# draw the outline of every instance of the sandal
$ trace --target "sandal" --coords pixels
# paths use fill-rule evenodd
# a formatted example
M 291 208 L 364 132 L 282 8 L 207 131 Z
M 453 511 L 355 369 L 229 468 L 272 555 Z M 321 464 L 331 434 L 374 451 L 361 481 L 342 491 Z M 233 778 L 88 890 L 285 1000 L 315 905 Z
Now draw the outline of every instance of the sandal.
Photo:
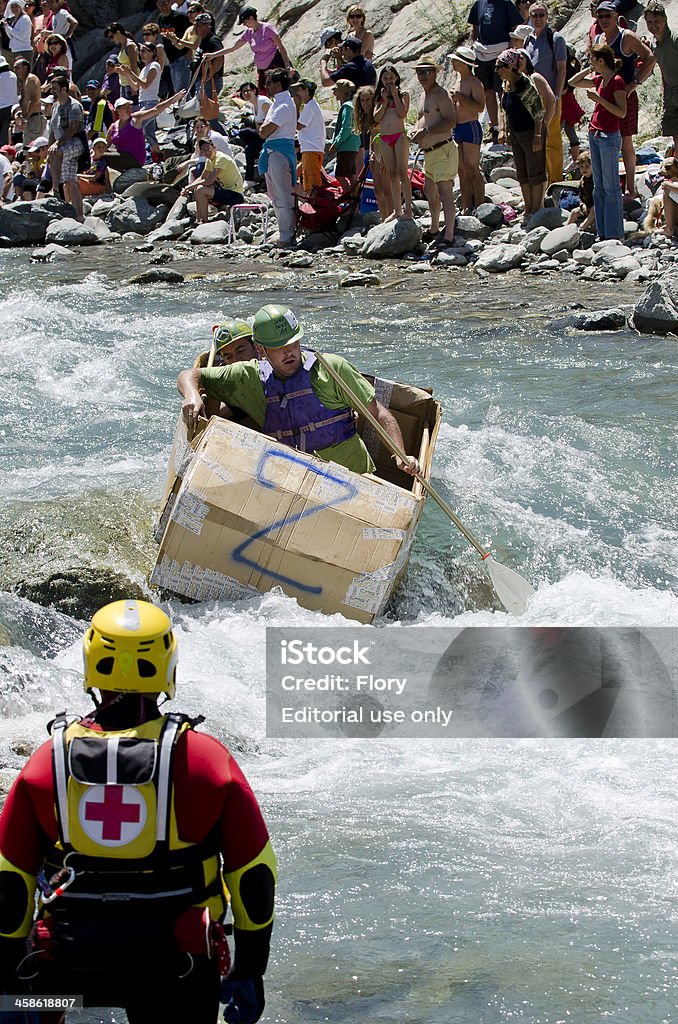
M 447 249 L 454 246 L 454 241 L 445 239 L 444 236 L 440 238 L 436 238 L 427 248 L 427 251 L 432 253 L 436 252 L 436 253 Z
M 439 231 L 433 233 L 430 229 L 426 229 L 422 234 L 422 242 L 429 243 L 435 241 L 438 237 L 440 233 Z

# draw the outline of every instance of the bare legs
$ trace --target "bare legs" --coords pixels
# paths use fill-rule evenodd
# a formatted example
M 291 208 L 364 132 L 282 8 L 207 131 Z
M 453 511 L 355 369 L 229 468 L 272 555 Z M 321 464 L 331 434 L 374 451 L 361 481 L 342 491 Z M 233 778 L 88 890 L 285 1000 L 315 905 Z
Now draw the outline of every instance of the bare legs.
M 445 218 L 445 240 L 451 243 L 454 238 L 454 232 L 456 212 L 453 190 L 453 182 L 449 180 L 436 182 L 427 176 L 425 180 L 424 190 L 429 206 L 431 217 L 431 234 L 437 234 L 440 229 L 440 217 L 441 205 Z
M 388 219 L 412 219 L 412 193 L 408 170 L 409 142 L 404 132 L 397 141 L 395 147 L 390 146 L 382 141 L 381 152 L 385 173 L 392 198 L 392 206 L 393 210 Z M 403 196 L 405 208 L 403 213 Z
M 626 193 L 634 197 L 636 196 L 635 174 L 636 166 L 636 156 L 633 141 L 633 136 L 623 136 L 621 142 L 621 150 L 626 176 Z
M 459 172 L 461 195 L 461 206 L 464 211 L 475 208 L 484 202 L 485 192 L 485 183 L 479 168 L 480 146 L 461 141 L 458 145 L 459 155 Z

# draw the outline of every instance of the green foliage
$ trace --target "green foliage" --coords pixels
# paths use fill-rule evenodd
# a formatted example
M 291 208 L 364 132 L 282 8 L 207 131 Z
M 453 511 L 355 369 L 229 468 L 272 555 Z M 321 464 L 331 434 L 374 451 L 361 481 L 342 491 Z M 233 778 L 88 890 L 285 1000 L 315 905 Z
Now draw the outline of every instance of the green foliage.
M 433 48 L 454 48 L 468 38 L 470 27 L 467 22 L 468 15 L 471 5 L 468 1 L 462 4 L 449 0 L 433 0 L 428 10 L 422 13 L 422 17 L 426 20 L 428 29 L 427 33 Z

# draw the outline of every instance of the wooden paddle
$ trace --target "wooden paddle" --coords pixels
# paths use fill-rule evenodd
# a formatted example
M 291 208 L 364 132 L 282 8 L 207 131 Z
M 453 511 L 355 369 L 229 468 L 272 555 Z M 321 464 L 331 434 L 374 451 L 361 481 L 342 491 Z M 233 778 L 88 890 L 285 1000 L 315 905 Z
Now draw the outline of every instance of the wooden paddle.
M 449 505 L 419 471 L 414 476 L 467 540 L 479 553 L 498 597 L 508 612 L 517 615 L 524 613 L 529 599 L 535 592 L 533 587 L 517 572 L 496 561 L 458 517 Z M 321 353 L 315 352 L 318 361 L 343 391 L 351 404 L 372 426 L 386 447 L 404 463 L 407 463 L 407 456 L 394 441 L 347 384 L 331 366 Z

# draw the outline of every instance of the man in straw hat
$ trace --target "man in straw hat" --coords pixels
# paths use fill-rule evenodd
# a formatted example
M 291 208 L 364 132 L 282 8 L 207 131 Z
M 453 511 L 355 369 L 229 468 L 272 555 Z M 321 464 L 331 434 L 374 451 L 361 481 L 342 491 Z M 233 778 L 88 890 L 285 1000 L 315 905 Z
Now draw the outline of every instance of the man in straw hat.
M 485 183 L 479 167 L 482 128 L 478 119 L 484 107 L 485 102 L 483 85 L 473 72 L 477 64 L 473 48 L 468 46 L 460 46 L 450 56 L 453 69 L 459 77 L 458 88 L 451 92 L 455 107 L 456 121 L 454 137 L 459 153 L 459 173 L 461 192 L 461 202 L 464 213 L 471 212 L 485 200 Z
M 450 94 L 437 83 L 436 77 L 441 68 L 431 57 L 423 57 L 416 63 L 415 71 L 423 92 L 418 109 L 418 119 L 410 137 L 412 142 L 420 146 L 424 153 L 425 191 L 431 215 L 431 226 L 429 236 L 433 248 L 438 249 L 452 245 L 454 237 L 455 213 L 453 186 L 458 168 L 458 152 L 452 134 L 456 122 L 455 107 Z M 444 235 L 440 238 L 435 237 L 440 233 L 440 216 L 441 204 L 445 220 Z

